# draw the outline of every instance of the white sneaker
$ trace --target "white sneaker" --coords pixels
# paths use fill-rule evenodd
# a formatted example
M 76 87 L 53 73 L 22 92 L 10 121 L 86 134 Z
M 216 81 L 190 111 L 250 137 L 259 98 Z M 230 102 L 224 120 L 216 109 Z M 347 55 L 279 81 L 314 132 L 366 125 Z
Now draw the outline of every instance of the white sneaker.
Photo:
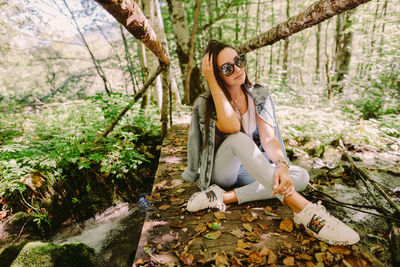
M 318 204 L 311 203 L 306 206 L 300 213 L 294 213 L 294 222 L 297 224 L 303 224 L 306 230 L 318 239 L 332 245 L 349 245 L 357 243 L 361 239 L 358 233 L 339 220 L 328 213 L 325 208 L 321 203 L 321 201 L 318 201 Z
M 195 212 L 203 209 L 210 208 L 217 208 L 221 211 L 223 212 L 226 210 L 226 206 L 223 202 L 223 194 L 225 191 L 217 185 L 213 184 L 214 185 L 209 186 L 206 190 L 194 193 L 189 199 L 187 205 L 187 210 L 191 212 Z

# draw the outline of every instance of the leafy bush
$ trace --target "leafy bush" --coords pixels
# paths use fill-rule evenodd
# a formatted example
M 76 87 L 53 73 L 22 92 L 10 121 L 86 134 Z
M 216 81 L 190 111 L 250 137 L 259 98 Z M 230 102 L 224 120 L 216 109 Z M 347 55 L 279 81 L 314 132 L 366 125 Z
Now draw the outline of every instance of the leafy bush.
M 6 114 L 0 122 L 0 136 L 2 144 L 0 148 L 0 196 L 8 197 L 19 195 L 23 198 L 29 195 L 26 191 L 29 187 L 31 191 L 40 191 L 42 187 L 49 186 L 68 179 L 67 173 L 74 169 L 80 170 L 91 169 L 98 171 L 104 176 L 111 175 L 117 178 L 125 179 L 132 177 L 132 173 L 142 164 L 149 161 L 145 155 L 145 150 L 137 143 L 149 137 L 159 137 L 160 133 L 158 109 L 154 106 L 150 107 L 144 113 L 137 104 L 123 117 L 112 134 L 97 143 L 93 142 L 130 100 L 129 96 L 118 94 L 105 95 L 99 93 L 91 98 L 64 103 L 56 103 L 43 106 L 40 111 L 25 110 L 16 114 Z M 39 227 L 42 222 L 49 223 L 49 214 L 41 210 L 40 204 L 32 198 L 25 201 L 21 201 L 25 207 L 37 213 L 35 217 Z M 124 131 L 118 125 L 128 125 L 136 125 L 137 131 Z M 73 197 L 71 201 L 75 204 L 80 201 Z M 90 184 L 87 184 L 87 191 L 91 191 Z

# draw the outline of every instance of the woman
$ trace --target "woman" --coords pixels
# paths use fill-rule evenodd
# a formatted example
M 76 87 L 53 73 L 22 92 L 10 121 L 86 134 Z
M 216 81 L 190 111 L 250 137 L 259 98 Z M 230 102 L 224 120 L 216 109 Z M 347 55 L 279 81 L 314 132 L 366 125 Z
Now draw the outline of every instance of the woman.
M 286 155 L 276 118 L 274 104 L 270 95 L 262 86 L 250 84 L 245 67 L 246 60 L 243 54 L 239 55 L 232 46 L 213 40 L 208 43 L 202 63 L 202 70 L 209 86 L 210 91 L 198 97 L 194 105 L 188 139 L 188 166 L 182 175 L 184 179 L 193 182 L 198 179 L 198 186 L 202 191 L 193 194 L 188 201 L 187 210 L 193 212 L 208 208 L 217 208 L 224 212 L 227 203 L 239 203 L 276 197 L 287 204 L 294 211 L 294 222 L 303 224 L 307 230 L 317 238 L 331 244 L 346 245 L 355 243 L 359 241 L 359 235 L 352 229 L 329 214 L 320 203 L 316 204 L 311 203 L 296 191 L 303 191 L 308 184 L 309 176 L 306 170 L 300 167 L 291 165 Z M 233 188 L 234 190 L 226 191 L 222 188 Z

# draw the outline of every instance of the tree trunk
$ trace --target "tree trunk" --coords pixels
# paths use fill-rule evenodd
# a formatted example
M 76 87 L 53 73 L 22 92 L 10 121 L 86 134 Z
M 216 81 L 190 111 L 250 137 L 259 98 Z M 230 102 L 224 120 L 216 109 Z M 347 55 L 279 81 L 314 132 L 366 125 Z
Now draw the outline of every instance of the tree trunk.
M 133 93 L 136 94 L 135 82 L 135 78 L 133 72 L 133 64 L 129 51 L 129 49 L 126 38 L 123 31 L 122 25 L 120 23 L 120 28 L 121 36 L 123 41 L 124 47 L 125 56 L 127 63 L 128 70 L 131 80 L 132 85 Z
M 187 65 L 185 78 L 184 82 L 185 102 L 186 104 L 191 103 L 190 90 L 189 86 L 190 84 L 191 69 L 192 67 L 194 52 L 196 36 L 197 27 L 198 23 L 198 17 L 200 9 L 201 4 L 201 0 L 196 0 L 195 8 L 194 13 L 194 18 L 193 27 L 191 35 L 189 50 L 189 60 Z
M 249 0 L 246 0 L 245 5 L 245 19 L 244 24 L 245 22 L 244 33 L 244 39 L 247 40 L 248 23 L 249 17 L 249 13 L 248 6 L 249 6 L 248 4 Z
M 382 25 L 381 36 L 380 44 L 378 52 L 379 55 L 383 54 L 382 53 L 382 49 L 384 41 L 385 24 L 383 21 Z M 383 19 L 386 15 L 388 0 L 385 0 L 384 4 L 382 10 L 383 8 L 383 12 L 382 17 Z
M 80 29 L 80 28 L 72 11 L 69 7 L 65 0 L 63 0 L 64 3 L 66 7 L 71 15 L 72 19 L 77 30 L 82 39 L 82 40 L 88 51 L 90 55 L 96 70 L 98 74 L 101 78 L 104 84 L 105 90 L 109 95 L 111 92 L 110 88 L 108 86 L 108 82 L 105 74 L 100 64 L 95 57 L 90 48 L 83 34 Z
M 256 24 L 256 34 L 258 35 L 260 33 L 259 26 L 260 22 L 259 24 L 260 5 L 261 0 L 258 0 L 257 7 Z M 259 82 L 258 81 L 259 73 L 259 69 L 258 65 L 260 60 L 259 59 L 259 50 L 257 50 L 256 53 L 256 66 L 255 79 L 255 83 Z
M 321 24 L 319 24 L 317 25 L 316 40 L 316 62 L 315 79 L 317 81 L 319 81 L 320 77 L 319 78 L 320 60 L 320 48 Z
M 340 23 L 339 41 L 337 45 L 335 60 L 335 75 L 332 80 L 333 80 L 332 85 L 332 89 L 339 93 L 343 93 L 343 82 L 349 70 L 349 65 L 351 57 L 351 53 L 352 39 L 353 34 L 351 30 L 350 32 L 347 28 L 351 27 L 352 23 L 351 17 L 355 10 L 351 10 L 342 15 L 344 23 Z
M 142 84 L 145 84 L 146 80 L 147 81 L 149 73 L 147 60 L 145 50 L 145 45 L 138 40 L 137 39 L 138 45 L 138 51 L 141 65 L 142 73 Z M 148 90 L 142 95 L 141 109 L 145 109 L 149 104 Z
M 221 9 L 220 5 L 219 0 L 215 0 L 215 5 L 217 17 L 221 16 L 220 15 L 220 9 Z M 219 40 L 222 40 L 222 27 L 218 27 L 217 30 L 217 36 L 219 36 L 215 39 Z
M 159 58 L 161 62 L 167 65 L 171 62 L 164 48 L 161 44 L 153 30 L 143 14 L 137 3 L 134 0 L 121 2 L 113 0 L 95 0 L 100 4 L 119 22 L 132 34 L 136 37 L 135 38 L 140 40 Z
M 328 47 L 327 42 L 328 44 L 328 29 L 330 20 L 326 23 L 325 34 L 325 44 L 324 49 L 326 61 L 325 64 L 325 69 L 327 88 L 327 97 L 332 103 L 333 98 L 331 84 L 330 72 L 329 67 L 329 60 Z
M 289 37 L 285 38 L 284 48 L 283 61 L 283 79 L 286 80 L 287 80 L 288 74 L 288 65 L 289 41 Z M 288 0 L 286 2 L 286 11 L 287 19 L 291 18 L 290 17 L 290 1 Z
M 269 74 L 270 78 L 272 74 L 273 65 L 272 67 L 273 63 L 273 47 L 271 44 L 270 49 L 270 59 Z M 271 28 L 273 27 L 275 22 L 274 19 L 274 7 L 273 0 L 271 0 L 271 13 L 272 11 L 271 20 Z
M 274 43 L 280 40 L 288 37 L 300 31 L 313 26 L 327 19 L 359 6 L 359 5 L 370 1 L 371 0 L 321 0 L 311 5 L 306 9 L 288 20 L 275 26 L 271 29 L 245 42 L 238 47 L 239 53 L 245 53 Z
M 159 37 L 161 41 L 165 46 L 165 48 L 168 54 L 169 54 L 169 50 L 168 48 L 164 25 L 161 11 L 160 6 L 158 0 L 154 1 L 156 13 L 156 24 L 157 26 L 155 28 L 157 36 Z M 170 91 L 174 94 L 175 104 L 178 108 L 182 105 L 181 100 L 179 93 L 175 77 L 172 73 L 170 68 L 169 73 L 170 77 L 168 82 L 169 86 L 168 87 Z M 171 106 L 172 104 L 172 100 L 170 96 L 168 97 L 170 97 L 169 101 Z M 170 122 L 172 123 L 172 115 L 171 118 Z M 172 113 L 172 108 L 170 110 Z
M 189 30 L 187 20 L 186 20 L 183 2 L 179 0 L 167 0 L 168 5 L 173 27 L 174 34 L 176 41 L 177 46 L 176 51 L 179 61 L 183 86 L 184 86 L 185 76 L 186 71 L 189 58 Z M 190 88 L 190 102 L 185 104 L 191 104 L 194 100 L 204 89 L 202 78 L 201 71 L 197 65 L 194 65 L 191 72 L 189 88 Z
M 207 8 L 209 21 L 213 21 L 213 1 L 209 1 L 211 0 L 207 1 Z M 209 40 L 212 40 L 213 38 L 213 30 L 211 27 L 208 31 L 209 36 Z
M 236 10 L 236 14 L 235 29 L 235 40 L 234 42 L 235 44 L 238 43 L 240 29 L 239 26 L 239 5 L 237 5 Z

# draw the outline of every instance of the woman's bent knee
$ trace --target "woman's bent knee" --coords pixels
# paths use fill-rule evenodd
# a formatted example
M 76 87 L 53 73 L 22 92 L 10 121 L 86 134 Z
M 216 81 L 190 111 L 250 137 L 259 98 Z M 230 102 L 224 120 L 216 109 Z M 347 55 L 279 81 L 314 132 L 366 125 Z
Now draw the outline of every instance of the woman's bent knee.
M 310 179 L 309 174 L 307 170 L 301 167 L 297 166 L 292 166 L 291 169 L 291 177 L 293 181 L 296 191 L 302 191 L 306 188 L 308 184 Z

